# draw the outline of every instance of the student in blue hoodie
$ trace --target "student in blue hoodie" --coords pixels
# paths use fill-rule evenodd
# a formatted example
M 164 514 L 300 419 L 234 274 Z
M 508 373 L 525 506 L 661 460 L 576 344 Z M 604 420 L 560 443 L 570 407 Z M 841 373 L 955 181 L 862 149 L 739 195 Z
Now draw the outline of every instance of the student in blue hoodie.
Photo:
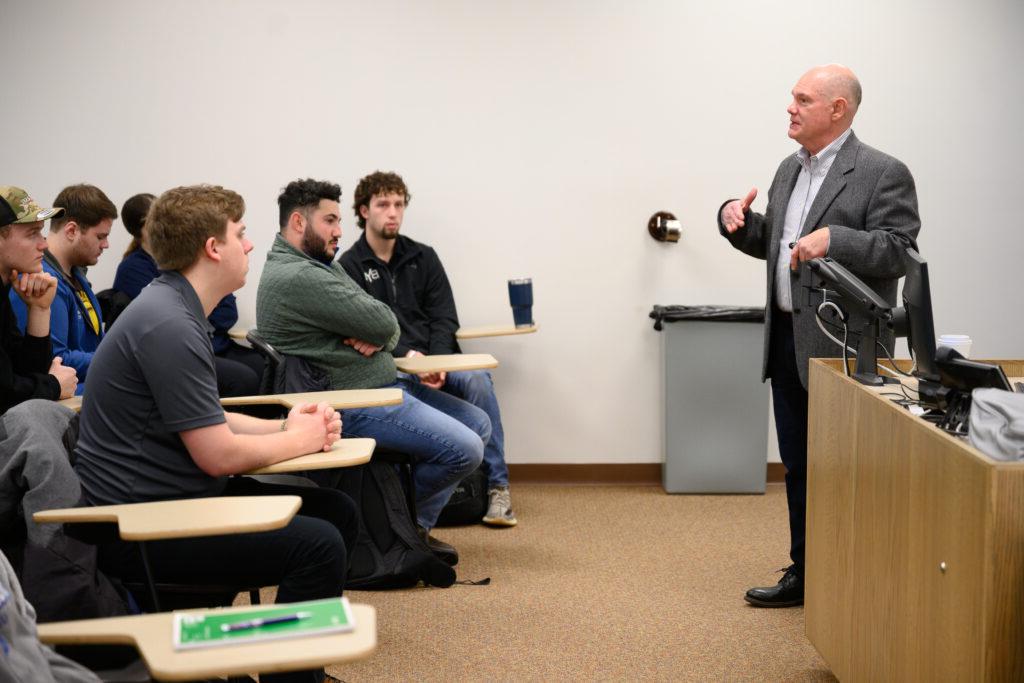
M 103 251 L 109 247 L 108 239 L 113 222 L 119 216 L 115 205 L 99 188 L 85 183 L 64 188 L 53 202 L 54 206 L 64 208 L 64 213 L 51 219 L 42 269 L 57 278 L 57 292 L 51 307 L 50 338 L 54 355 L 60 357 L 64 366 L 75 369 L 78 380 L 77 394 L 83 393 L 90 362 L 103 334 L 103 321 L 100 307 L 86 274 L 86 269 L 96 264 Z M 27 321 L 27 311 L 23 301 L 11 292 L 11 303 L 23 334 Z

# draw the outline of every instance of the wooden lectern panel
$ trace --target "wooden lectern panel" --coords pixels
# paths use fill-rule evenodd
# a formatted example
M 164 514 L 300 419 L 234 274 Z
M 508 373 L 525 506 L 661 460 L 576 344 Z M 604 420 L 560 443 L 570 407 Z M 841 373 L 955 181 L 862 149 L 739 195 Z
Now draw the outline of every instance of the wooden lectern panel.
M 962 440 L 946 434 L 880 394 L 842 375 L 840 361 L 811 361 L 810 374 L 807 543 L 806 628 L 809 638 L 841 681 L 882 680 L 1024 680 L 1024 648 L 1019 647 L 1024 625 L 1024 463 L 1003 463 L 988 458 Z M 1000 362 L 1009 376 L 1021 375 L 1023 363 Z

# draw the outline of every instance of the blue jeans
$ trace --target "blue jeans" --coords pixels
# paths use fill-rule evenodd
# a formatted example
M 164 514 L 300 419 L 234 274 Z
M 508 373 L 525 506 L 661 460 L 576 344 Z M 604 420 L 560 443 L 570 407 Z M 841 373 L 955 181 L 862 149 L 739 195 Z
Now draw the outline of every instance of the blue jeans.
M 490 373 L 485 370 L 475 370 L 449 373 L 441 390 L 466 401 L 483 410 L 491 421 L 491 437 L 485 444 L 483 463 L 490 487 L 509 486 L 508 468 L 505 461 L 504 450 L 504 435 L 499 406 L 495 395 L 493 381 Z
M 433 528 L 442 509 L 461 480 L 481 464 L 485 445 L 491 434 L 490 420 L 484 411 L 462 400 L 420 384 L 417 379 L 401 375 L 396 383 L 384 388 L 400 388 L 403 392 L 403 401 L 400 405 L 345 410 L 343 414 L 343 433 L 347 436 L 374 438 L 380 447 L 407 453 L 415 459 L 414 480 L 418 524 L 428 530 Z

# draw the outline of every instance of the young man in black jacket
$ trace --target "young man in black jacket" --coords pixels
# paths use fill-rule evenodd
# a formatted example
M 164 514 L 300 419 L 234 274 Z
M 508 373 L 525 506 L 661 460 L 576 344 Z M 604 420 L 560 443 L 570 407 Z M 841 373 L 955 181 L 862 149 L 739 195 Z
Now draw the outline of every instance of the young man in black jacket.
M 24 190 L 11 186 L 0 186 L 0 278 L 4 287 L 0 299 L 0 415 L 17 403 L 33 398 L 56 400 L 73 396 L 77 385 L 77 377 L 73 368 L 63 366 L 61 359 L 53 357 L 50 339 L 50 308 L 57 290 L 56 278 L 42 271 L 42 261 L 47 241 L 42 237 L 43 221 L 63 214 L 62 208 L 47 209 L 38 206 Z M 8 294 L 13 289 L 27 307 L 27 321 L 24 336 L 19 332 Z
M 399 356 L 451 354 L 460 352 L 455 334 L 459 326 L 452 290 L 440 260 L 432 248 L 399 234 L 406 207 L 411 198 L 403 179 L 397 174 L 377 171 L 360 180 L 355 190 L 353 209 L 363 235 L 339 260 L 347 273 L 369 293 L 392 308 L 401 327 L 401 337 L 392 354 Z M 515 526 L 517 520 L 512 510 L 509 489 L 508 470 L 504 457 L 503 426 L 490 372 L 474 371 L 420 375 L 420 381 L 426 386 L 441 390 L 470 402 L 486 412 L 492 423 L 491 437 L 485 445 L 483 464 L 489 480 L 489 507 L 482 521 L 493 526 Z

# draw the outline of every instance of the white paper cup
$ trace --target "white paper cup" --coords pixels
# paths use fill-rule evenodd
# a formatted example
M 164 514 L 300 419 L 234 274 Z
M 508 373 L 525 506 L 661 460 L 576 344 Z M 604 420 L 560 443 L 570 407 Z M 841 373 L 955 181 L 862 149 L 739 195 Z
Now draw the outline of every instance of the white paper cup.
M 955 334 L 945 334 L 940 336 L 937 342 L 937 347 L 945 347 L 953 349 L 960 353 L 965 358 L 970 358 L 972 344 L 972 340 L 969 335 Z

